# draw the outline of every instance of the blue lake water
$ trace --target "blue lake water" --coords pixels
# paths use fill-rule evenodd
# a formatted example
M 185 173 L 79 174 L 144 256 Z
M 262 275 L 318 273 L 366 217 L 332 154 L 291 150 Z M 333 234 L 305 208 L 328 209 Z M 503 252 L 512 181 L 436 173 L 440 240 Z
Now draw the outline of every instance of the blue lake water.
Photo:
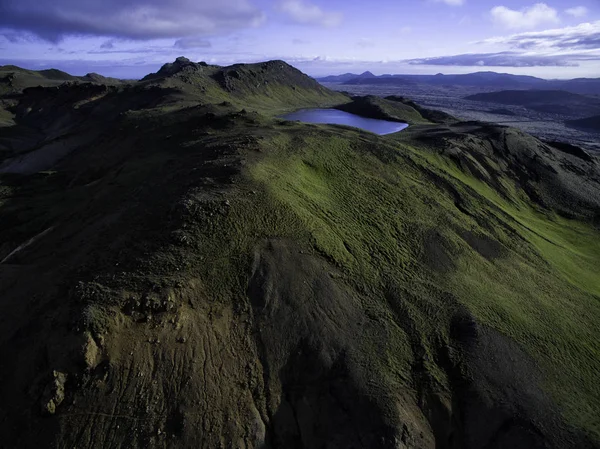
M 289 120 L 295 120 L 308 123 L 319 124 L 337 124 L 355 127 L 381 135 L 394 133 L 402 130 L 408 127 L 407 124 L 363 117 L 350 113 L 334 109 L 304 109 L 282 116 L 282 118 Z

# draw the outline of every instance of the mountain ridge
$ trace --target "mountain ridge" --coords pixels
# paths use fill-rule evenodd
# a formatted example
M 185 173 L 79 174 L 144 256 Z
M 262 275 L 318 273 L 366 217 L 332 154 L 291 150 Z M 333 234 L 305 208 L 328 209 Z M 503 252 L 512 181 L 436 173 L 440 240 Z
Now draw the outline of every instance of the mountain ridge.
M 1 98 L 12 121 L 0 127 L 0 299 L 0 446 L 26 448 L 51 447 L 206 448 L 229 446 L 260 449 L 368 448 L 462 449 L 595 449 L 600 447 L 599 345 L 600 159 L 577 149 L 539 140 L 513 128 L 482 122 L 462 122 L 440 112 L 426 110 L 402 97 L 351 97 L 328 90 L 283 61 L 215 67 L 180 59 L 138 82 L 116 85 L 81 83 L 30 87 Z M 294 122 L 278 118 L 283 112 L 306 107 L 335 107 L 375 118 L 410 121 L 411 127 L 384 137 L 355 128 Z
M 401 85 L 405 83 L 410 83 L 440 85 L 481 86 L 508 89 L 514 88 L 521 89 L 565 90 L 570 92 L 582 94 L 600 94 L 600 78 L 577 78 L 569 80 L 550 80 L 524 75 L 515 75 L 487 71 L 489 72 L 477 72 L 466 74 L 446 75 L 442 74 L 432 75 L 383 75 L 368 79 L 362 78 L 358 76 L 352 77 L 348 73 L 339 77 L 333 76 L 317 78 L 319 82 L 333 82 L 351 85 L 361 84 L 394 85 Z

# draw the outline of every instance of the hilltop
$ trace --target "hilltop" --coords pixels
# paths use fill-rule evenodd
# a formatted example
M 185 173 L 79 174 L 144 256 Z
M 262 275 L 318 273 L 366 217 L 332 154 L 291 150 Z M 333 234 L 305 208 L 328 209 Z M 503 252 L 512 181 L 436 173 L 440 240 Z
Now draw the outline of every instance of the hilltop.
M 343 83 L 354 79 L 367 78 L 377 78 L 371 71 L 366 71 L 361 74 L 346 73 L 341 75 L 335 75 L 319 78 L 318 79 L 319 82 L 338 82 Z
M 66 82 L 106 84 L 114 85 L 123 83 L 123 81 L 117 79 L 104 77 L 95 73 L 90 73 L 84 76 L 74 76 L 62 71 L 55 69 L 49 69 L 37 71 L 24 69 L 13 65 L 0 66 L 0 96 L 22 92 L 25 89 L 31 87 L 47 87 L 58 86 Z
M 576 147 L 542 141 L 513 128 L 481 122 L 463 122 L 400 97 L 351 97 L 329 90 L 282 61 L 219 67 L 180 58 L 135 83 L 65 82 L 58 85 L 30 87 L 2 97 L 6 120 L 0 127 L 0 416 L 1 447 L 246 448 L 329 448 L 560 449 L 599 448 L 600 302 L 600 159 Z M 278 118 L 284 112 L 309 107 L 335 107 L 369 117 L 411 123 L 405 131 L 383 137 L 350 127 L 296 123 Z

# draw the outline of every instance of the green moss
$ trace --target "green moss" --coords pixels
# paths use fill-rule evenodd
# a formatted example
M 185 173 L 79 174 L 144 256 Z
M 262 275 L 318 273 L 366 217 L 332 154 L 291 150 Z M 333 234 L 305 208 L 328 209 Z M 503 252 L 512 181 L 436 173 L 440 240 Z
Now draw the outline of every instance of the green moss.
M 267 157 L 252 168 L 252 177 L 263 185 L 278 208 L 296 216 L 317 250 L 334 262 L 346 275 L 346 281 L 363 290 L 384 290 L 390 281 L 415 297 L 414 306 L 407 312 L 426 352 L 436 338 L 446 339 L 443 329 L 448 318 L 448 304 L 444 303 L 442 292 L 450 292 L 472 311 L 480 321 L 511 337 L 535 359 L 546 375 L 546 389 L 552 393 L 568 419 L 577 426 L 593 432 L 600 432 L 593 417 L 600 414 L 600 392 L 595 373 L 600 372 L 600 345 L 595 325 L 600 317 L 600 279 L 596 273 L 600 262 L 600 236 L 598 231 L 581 222 L 570 221 L 538 208 L 521 193 L 510 178 L 500 180 L 509 195 L 499 193 L 487 184 L 460 170 L 450 160 L 424 149 L 350 131 L 321 131 L 299 127 L 274 138 Z M 475 252 L 460 235 L 467 231 L 499 240 L 506 248 L 501 257 L 490 260 Z M 448 247 L 453 266 L 437 270 L 426 263 L 426 242 L 430 231 L 438 231 L 442 239 L 434 244 Z M 461 196 L 465 208 L 474 213 L 469 216 L 457 209 L 450 194 L 427 174 L 432 171 L 452 185 Z M 429 366 L 430 373 L 443 385 L 444 376 L 439 369 Z M 403 364 L 390 362 L 385 369 L 387 373 L 406 372 L 393 368 Z M 407 345 L 398 343 L 403 352 L 395 356 L 400 361 L 407 357 Z
M 600 232 L 582 222 L 567 220 L 535 205 L 509 176 L 501 176 L 494 185 L 461 168 L 452 160 L 401 134 L 381 137 L 353 129 L 276 121 L 273 117 L 295 107 L 330 106 L 349 100 L 342 95 L 269 83 L 225 92 L 212 77 L 199 76 L 186 83 L 170 80 L 164 86 L 180 89 L 156 108 L 127 113 L 116 138 L 86 153 L 84 166 L 71 178 L 61 172 L 29 177 L 0 177 L 1 243 L 14 247 L 57 223 L 70 226 L 60 240 L 47 242 L 49 253 L 76 235 L 75 245 L 89 245 L 88 266 L 76 268 L 114 291 L 157 291 L 177 285 L 194 285 L 194 301 L 207 308 L 229 302 L 242 306 L 256 244 L 268 238 L 288 238 L 302 249 L 325 257 L 341 275 L 339 281 L 353 288 L 367 317 L 385 338 L 364 337 L 361 358 L 390 385 L 414 386 L 413 363 L 422 363 L 430 381 L 443 389 L 447 382 L 444 368 L 436 364 L 436 350 L 448 343 L 449 323 L 458 307 L 466 307 L 483 323 L 514 339 L 538 363 L 547 381 L 545 385 L 572 424 L 599 435 L 600 395 L 596 374 L 600 371 L 600 345 L 596 326 L 600 319 Z M 104 293 L 84 304 L 89 327 L 106 329 L 107 305 L 119 307 L 120 295 Z M 468 234 L 499 242 L 498 254 L 486 257 L 468 242 Z M 228 177 L 225 162 L 217 171 L 209 169 L 218 157 L 244 160 L 239 173 Z M 386 114 L 413 114 L 412 109 L 397 105 Z M 481 161 L 471 156 L 472 170 L 484 170 Z M 215 181 L 216 175 L 227 179 L 227 187 Z M 77 236 L 77 229 L 88 226 L 88 234 Z M 243 147 L 240 142 L 247 138 L 256 143 Z M 241 108 L 260 114 L 238 114 Z M 485 161 L 501 172 L 494 160 Z
M 422 124 L 428 124 L 431 122 L 424 118 L 419 111 L 411 105 L 399 98 L 395 101 L 372 96 L 365 97 L 354 97 L 352 102 L 338 106 L 339 109 L 352 113 L 377 119 L 389 120 L 407 123 L 411 125 Z

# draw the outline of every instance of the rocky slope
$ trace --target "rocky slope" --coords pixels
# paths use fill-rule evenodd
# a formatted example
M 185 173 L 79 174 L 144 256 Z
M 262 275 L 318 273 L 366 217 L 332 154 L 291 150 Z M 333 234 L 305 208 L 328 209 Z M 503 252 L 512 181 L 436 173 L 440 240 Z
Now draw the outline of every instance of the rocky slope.
M 220 447 L 255 448 L 596 448 L 600 439 L 599 340 L 600 168 L 595 157 L 538 140 L 509 128 L 480 123 L 461 123 L 422 109 L 403 99 L 353 99 L 327 90 L 282 61 L 222 68 L 180 59 L 129 87 L 79 84 L 25 90 L 8 109 L 12 123 L 0 131 L 0 448 L 58 447 L 121 448 Z M 301 124 L 275 118 L 279 113 L 301 107 L 334 106 L 360 112 L 413 123 L 405 132 L 383 137 L 345 127 Z

